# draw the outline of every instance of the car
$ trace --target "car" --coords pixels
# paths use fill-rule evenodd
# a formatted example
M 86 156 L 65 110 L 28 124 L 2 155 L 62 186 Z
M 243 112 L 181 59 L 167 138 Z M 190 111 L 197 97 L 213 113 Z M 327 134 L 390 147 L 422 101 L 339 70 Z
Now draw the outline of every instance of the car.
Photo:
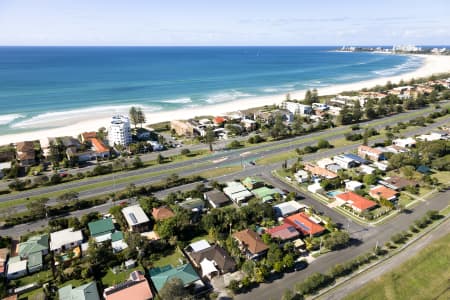
M 256 166 L 256 162 L 254 161 L 250 161 L 249 164 L 254 166 L 255 164 Z
M 118 204 L 121 206 L 125 206 L 128 205 L 128 202 L 126 201 L 122 201 Z
M 303 260 L 296 262 L 294 265 L 294 269 L 295 271 L 299 271 L 305 269 L 308 265 L 308 263 L 304 260 Z

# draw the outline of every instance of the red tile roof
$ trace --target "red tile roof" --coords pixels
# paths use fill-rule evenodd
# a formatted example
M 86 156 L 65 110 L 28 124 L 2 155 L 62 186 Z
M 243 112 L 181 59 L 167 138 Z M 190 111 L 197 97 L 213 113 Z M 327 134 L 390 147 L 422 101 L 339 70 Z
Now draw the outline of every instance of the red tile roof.
M 213 122 L 216 124 L 221 124 L 225 122 L 225 118 L 223 117 L 218 116 L 214 118 Z
M 82 135 L 83 140 L 88 140 L 92 138 L 96 138 L 97 137 L 97 133 L 95 132 L 84 132 L 80 135 Z
M 169 208 L 162 206 L 164 207 L 154 208 L 152 210 L 152 215 L 155 221 L 156 220 L 162 220 L 170 218 L 175 216 L 174 212 Z
M 106 147 L 103 142 L 96 138 L 91 138 L 90 140 L 94 147 L 96 151 L 97 152 L 101 153 L 105 152 L 109 152 L 109 148 Z
M 321 233 L 326 230 L 325 229 L 325 228 L 318 224 L 312 221 L 306 214 L 302 213 L 297 213 L 299 214 L 292 215 L 284 219 L 285 223 L 291 224 L 293 226 L 304 234 L 307 235 L 313 235 Z
M 394 190 L 381 185 L 374 188 L 369 191 L 370 196 L 374 197 L 375 198 L 381 198 L 388 199 L 388 200 L 396 196 L 397 196 L 398 192 Z
M 350 203 L 351 206 L 363 211 L 370 208 L 374 207 L 378 204 L 376 202 L 369 200 L 355 193 L 351 192 L 344 192 L 346 193 L 342 193 L 335 196 L 336 198 L 346 202 Z
M 377 155 L 381 155 L 383 152 L 381 150 L 364 145 L 360 145 L 358 148 L 358 152 L 359 151 L 369 152 Z
M 150 289 L 150 287 L 144 275 L 138 271 L 134 271 L 129 277 L 134 279 L 129 280 L 125 283 L 120 284 L 116 286 L 105 290 L 104 294 L 105 300 L 143 300 L 152 299 L 153 295 Z
M 299 236 L 299 232 L 295 229 L 295 227 L 290 224 L 286 223 L 282 223 L 284 224 L 278 226 L 267 229 L 266 232 L 271 235 L 272 238 L 277 238 L 283 240 L 291 239 Z
M 233 236 L 235 238 L 245 245 L 248 251 L 252 253 L 253 254 L 257 254 L 266 250 L 269 248 L 261 239 L 256 232 L 253 231 L 249 229 L 246 229 L 239 232 L 234 233 Z
M 317 175 L 328 178 L 336 178 L 337 176 L 337 174 L 333 172 L 315 165 L 307 163 L 305 163 L 304 166 L 304 170 L 311 172 L 313 175 Z

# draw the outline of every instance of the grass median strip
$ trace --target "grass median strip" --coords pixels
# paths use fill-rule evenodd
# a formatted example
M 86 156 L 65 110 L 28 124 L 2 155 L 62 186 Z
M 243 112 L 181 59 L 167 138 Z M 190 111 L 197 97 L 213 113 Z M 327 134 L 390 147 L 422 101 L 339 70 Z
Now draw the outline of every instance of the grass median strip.
M 450 278 L 450 270 L 448 267 L 450 264 L 450 234 L 447 234 L 445 237 L 424 248 L 421 252 L 392 271 L 387 273 L 365 285 L 358 291 L 347 296 L 345 299 L 419 299 L 448 299 L 450 292 L 448 289 L 448 278 Z
M 103 187 L 112 186 L 115 184 L 131 183 L 135 181 L 151 177 L 167 174 L 177 173 L 183 171 L 188 170 L 194 167 L 199 167 L 204 166 L 210 164 L 207 162 L 205 162 L 183 167 L 149 173 L 131 176 L 114 180 L 110 179 L 98 183 L 88 184 L 77 187 L 69 188 L 65 190 L 46 193 L 43 193 L 38 196 L 35 196 L 8 201 L 0 202 L 0 210 L 5 209 L 11 207 L 22 205 L 29 201 L 32 201 L 44 197 L 53 198 L 65 193 L 69 191 L 82 192 L 94 189 Z

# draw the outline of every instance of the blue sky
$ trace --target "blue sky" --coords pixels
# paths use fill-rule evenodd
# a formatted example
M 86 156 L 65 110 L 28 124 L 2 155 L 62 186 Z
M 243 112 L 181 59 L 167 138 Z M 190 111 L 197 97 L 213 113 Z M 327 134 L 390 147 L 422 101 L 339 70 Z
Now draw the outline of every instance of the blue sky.
M 389 0 L 366 1 L 322 0 L 274 0 L 270 1 L 262 0 L 146 0 L 0 0 L 0 45 L 382 45 L 403 44 L 450 45 L 450 0 L 421 1 Z

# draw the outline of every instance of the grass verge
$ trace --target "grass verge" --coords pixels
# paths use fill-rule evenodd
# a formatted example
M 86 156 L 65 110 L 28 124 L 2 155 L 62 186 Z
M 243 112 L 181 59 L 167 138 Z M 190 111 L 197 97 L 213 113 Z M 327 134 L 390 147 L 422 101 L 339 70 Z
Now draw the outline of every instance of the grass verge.
M 371 299 L 375 300 L 380 299 L 449 299 L 450 293 L 448 289 L 448 278 L 450 278 L 450 270 L 448 267 L 450 264 L 450 233 L 443 238 L 435 242 L 424 249 L 415 256 L 397 268 L 364 286 L 359 290 L 347 296 L 345 299 Z

